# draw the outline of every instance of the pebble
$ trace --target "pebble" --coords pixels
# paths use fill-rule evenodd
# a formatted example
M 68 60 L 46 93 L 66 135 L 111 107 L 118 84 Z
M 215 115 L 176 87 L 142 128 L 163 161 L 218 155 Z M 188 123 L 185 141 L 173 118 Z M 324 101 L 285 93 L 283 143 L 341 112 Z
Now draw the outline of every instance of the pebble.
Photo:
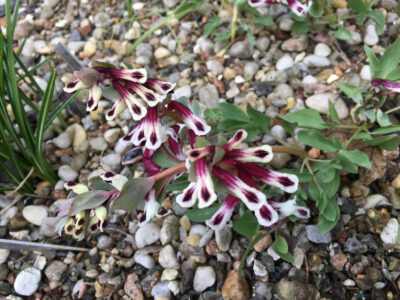
M 379 38 L 376 32 L 376 29 L 374 24 L 370 24 L 366 26 L 366 32 L 364 38 L 364 43 L 367 45 L 372 46 L 376 45 L 379 41 Z
M 192 91 L 190 85 L 187 85 L 180 87 L 174 90 L 174 94 L 177 99 L 181 98 L 179 97 L 183 97 L 190 98 L 192 95 Z
M 200 293 L 204 291 L 208 288 L 214 285 L 214 284 L 216 280 L 216 274 L 213 267 L 209 266 L 198 266 L 196 270 L 193 282 L 193 287 L 195 291 Z
M 57 222 L 57 219 L 54 217 L 47 217 L 43 219 L 40 226 L 40 234 L 44 236 L 45 237 L 54 237 L 58 235 L 56 226 Z
M 284 127 L 280 125 L 275 125 L 271 128 L 270 132 L 273 137 L 283 141 L 285 141 L 287 137 L 286 131 Z
M 326 67 L 330 65 L 331 64 L 329 60 L 329 59 L 324 56 L 317 55 L 313 54 L 315 55 L 307 55 L 304 59 L 303 61 L 306 66 L 311 67 Z
M 168 8 L 172 8 L 176 6 L 179 2 L 178 0 L 163 0 L 163 4 Z
M 102 165 L 105 167 L 107 167 L 112 170 L 115 170 L 120 166 L 122 158 L 120 154 L 118 153 L 110 153 L 112 154 L 105 155 L 101 160 Z
M 66 131 L 70 133 L 73 137 L 73 148 L 75 153 L 79 153 L 86 152 L 89 146 L 89 143 L 87 139 L 87 134 L 83 126 L 77 123 L 74 124 L 68 127 Z
M 218 105 L 218 101 L 219 97 L 217 88 L 213 85 L 212 84 L 208 84 L 200 88 L 198 93 L 200 102 L 204 104 L 207 108 L 214 108 Z
M 56 260 L 51 262 L 49 266 L 45 269 L 45 274 L 48 279 L 50 282 L 50 288 L 53 289 L 61 285 L 62 281 L 63 281 L 68 269 L 67 265 L 60 261 L 56 261 Z
M 110 249 L 112 248 L 114 244 L 114 240 L 110 237 L 107 235 L 101 234 L 103 235 L 98 236 L 97 239 L 97 248 L 101 250 L 105 250 Z
M 301 281 L 296 279 L 290 280 L 285 277 L 280 280 L 275 286 L 275 290 L 280 300 L 291 300 L 295 299 L 300 300 L 305 300 L 314 299 L 315 289 L 314 291 L 312 287 Z
M 169 216 L 164 220 L 163 225 L 160 231 L 160 240 L 163 246 L 169 243 L 174 240 L 177 240 L 179 236 L 179 226 L 178 219 L 176 216 L 170 215 L 172 216 Z
M 311 96 L 307 98 L 305 102 L 307 106 L 307 107 L 312 108 L 323 114 L 328 114 L 329 112 L 329 101 L 331 101 L 336 109 L 339 117 L 340 119 L 344 119 L 349 116 L 349 111 L 347 106 L 343 100 L 336 95 L 332 93 L 322 93 L 320 94 L 316 94 Z
M 175 251 L 171 245 L 167 245 L 162 248 L 162 249 L 159 254 L 158 261 L 161 266 L 166 269 L 179 269 L 179 263 L 175 253 Z
M 108 145 L 105 139 L 101 136 L 99 137 L 97 137 L 90 139 L 90 145 L 92 149 L 99 151 L 105 151 L 108 147 Z
M 215 236 L 217 245 L 219 249 L 223 252 L 225 252 L 229 250 L 231 241 L 232 241 L 232 231 L 230 227 L 225 226 L 222 229 L 215 231 Z
M 135 252 L 134 257 L 135 262 L 148 269 L 152 269 L 155 265 L 155 262 L 153 257 L 149 255 L 145 252 L 145 251 L 139 250 Z
M 372 79 L 371 70 L 369 65 L 364 65 L 361 70 L 359 76 L 360 74 L 361 79 L 362 79 L 366 81 L 370 81 Z
M 135 240 L 136 246 L 140 249 L 148 245 L 150 245 L 158 241 L 160 237 L 160 229 L 156 224 L 152 223 L 147 223 L 138 229 L 135 235 Z
M 249 286 L 245 278 L 241 276 L 238 272 L 234 270 L 230 270 L 228 273 L 223 285 L 222 292 L 222 296 L 224 299 L 237 300 L 246 299 L 250 299 L 250 293 Z
M 277 62 L 276 64 L 276 68 L 278 71 L 282 71 L 290 68 L 293 67 L 294 63 L 294 61 L 292 57 L 290 55 L 286 54 L 280 58 Z
M 385 226 L 382 231 L 380 235 L 381 240 L 386 244 L 394 244 L 398 243 L 397 237 L 398 239 L 399 224 L 398 220 L 394 218 L 391 218 Z
M 161 281 L 165 281 L 165 280 L 169 281 L 174 280 L 176 279 L 179 273 L 179 271 L 175 269 L 165 269 L 162 273 L 161 277 Z
M 289 39 L 284 41 L 282 44 L 282 50 L 292 52 L 301 52 L 308 48 L 308 37 L 305 35 L 301 35 L 299 36 L 293 37 Z
M 124 285 L 124 291 L 131 299 L 136 300 L 143 300 L 144 296 L 140 285 L 139 278 L 136 274 L 133 273 L 128 275 Z
M 269 48 L 270 44 L 270 40 L 266 37 L 261 37 L 257 39 L 255 43 L 255 47 L 259 50 L 264 52 L 265 51 Z
M 41 272 L 37 269 L 32 267 L 28 267 L 20 272 L 15 279 L 15 281 L 13 286 L 16 293 L 23 296 L 31 296 L 37 289 L 39 285 L 41 278 Z
M 358 239 L 354 238 L 348 238 L 345 243 L 344 247 L 344 251 L 356 254 L 360 254 L 365 253 L 368 249 L 368 247 L 367 246 L 362 244 Z
M 19 20 L 14 30 L 14 34 L 13 38 L 17 41 L 21 39 L 26 38 L 30 35 L 34 28 L 34 24 L 31 21 L 27 20 Z
M 97 49 L 96 43 L 88 41 L 89 42 L 86 42 L 83 48 L 83 52 L 80 53 L 80 57 L 85 58 L 89 58 L 95 54 Z
M 252 48 L 249 44 L 249 43 L 242 41 L 238 41 L 233 44 L 229 50 L 229 55 L 236 58 L 245 59 L 250 58 L 254 50 Z
M 69 132 L 66 131 L 62 133 L 59 136 L 54 139 L 53 138 L 53 142 L 58 148 L 62 149 L 65 149 L 71 146 L 72 140 L 71 136 Z
M 154 53 L 154 57 L 158 60 L 161 60 L 167 58 L 171 56 L 171 52 L 167 49 L 163 47 L 160 47 L 156 49 Z
M 216 60 L 208 60 L 206 64 L 207 68 L 212 74 L 216 76 L 223 73 L 224 69 L 224 68 L 220 61 Z
M 344 286 L 351 287 L 355 286 L 357 284 L 351 279 L 346 279 L 343 283 Z
M 363 207 L 365 210 L 381 206 L 391 206 L 393 205 L 389 202 L 388 198 L 383 195 L 379 194 L 375 194 L 368 196 L 365 200 L 365 204 Z
M 110 128 L 112 129 L 108 129 L 104 134 L 104 140 L 108 143 L 112 145 L 116 143 L 117 142 L 119 138 L 121 133 L 121 129 L 119 128 Z
M 308 75 L 304 77 L 302 81 L 302 83 L 306 85 L 309 84 L 314 84 L 318 83 L 318 79 L 311 75 Z
M 307 225 L 306 228 L 307 238 L 311 241 L 317 244 L 326 244 L 331 242 L 332 241 L 332 237 L 330 232 L 324 233 L 326 234 L 321 234 L 321 233 L 316 225 Z
M 40 255 L 39 254 L 36 258 L 34 263 L 33 266 L 34 267 L 40 270 L 43 270 L 45 267 L 47 263 L 47 260 L 45 256 Z
M 226 92 L 226 97 L 229 99 L 236 97 L 240 92 L 239 88 L 236 85 L 232 87 Z
M 66 182 L 73 181 L 78 178 L 78 172 L 73 169 L 68 165 L 62 165 L 58 170 L 58 175 L 60 178 L 61 179 Z
M 30 206 L 25 206 L 22 212 L 23 216 L 26 220 L 32 224 L 39 226 L 40 226 L 43 220 L 48 217 L 48 212 L 47 207 L 43 206 L 33 205 L 28 205 Z
M 0 247 L 0 265 L 6 262 L 10 253 L 10 250 L 6 249 L 1 249 Z
M 259 67 L 258 63 L 250 61 L 248 63 L 247 61 L 243 69 L 244 73 L 244 77 L 247 81 L 252 80 L 252 79 L 257 72 L 259 68 Z
M 315 46 L 314 50 L 314 54 L 318 56 L 328 57 L 331 53 L 332 52 L 329 46 L 323 43 L 319 43 Z

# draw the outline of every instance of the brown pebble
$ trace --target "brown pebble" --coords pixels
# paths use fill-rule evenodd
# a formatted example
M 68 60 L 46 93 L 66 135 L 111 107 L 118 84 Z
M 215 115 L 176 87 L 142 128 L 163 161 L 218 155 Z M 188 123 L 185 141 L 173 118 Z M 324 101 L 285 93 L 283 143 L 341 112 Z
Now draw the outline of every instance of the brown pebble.
M 243 300 L 250 299 L 250 293 L 248 284 L 244 277 L 240 276 L 238 272 L 233 270 L 231 270 L 228 274 L 226 279 L 223 285 L 222 292 L 222 296 L 224 300 Z

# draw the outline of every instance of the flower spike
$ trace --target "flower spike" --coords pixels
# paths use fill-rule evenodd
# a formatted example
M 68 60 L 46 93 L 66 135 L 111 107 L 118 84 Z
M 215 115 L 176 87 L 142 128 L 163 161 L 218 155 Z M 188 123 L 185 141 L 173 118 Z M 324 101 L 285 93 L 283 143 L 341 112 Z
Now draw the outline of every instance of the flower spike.
M 294 215 L 299 218 L 304 219 L 305 219 L 310 217 L 310 212 L 308 208 L 301 206 L 297 205 L 295 200 L 287 200 L 289 201 L 282 202 L 268 201 L 271 206 L 278 212 L 280 220 L 291 215 Z

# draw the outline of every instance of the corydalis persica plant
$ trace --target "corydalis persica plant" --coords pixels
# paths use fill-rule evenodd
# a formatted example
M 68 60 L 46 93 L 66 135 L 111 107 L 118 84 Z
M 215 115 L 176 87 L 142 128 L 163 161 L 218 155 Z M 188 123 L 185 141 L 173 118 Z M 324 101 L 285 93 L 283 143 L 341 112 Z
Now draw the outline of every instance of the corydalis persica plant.
M 89 97 L 87 101 L 87 111 L 96 109 L 102 93 L 100 87 L 112 88 L 118 96 L 111 108 L 105 115 L 107 120 L 114 120 L 124 109 L 128 109 L 135 123 L 132 130 L 118 142 L 142 147 L 143 154 L 143 165 L 147 171 L 146 178 L 137 178 L 125 181 L 124 185 L 110 191 L 103 191 L 104 196 L 111 192 L 110 204 L 120 208 L 133 209 L 128 203 L 136 203 L 139 198 L 144 201 L 144 210 L 139 219 L 139 225 L 143 225 L 157 216 L 163 216 L 168 212 L 159 204 L 169 183 L 182 178 L 188 178 L 187 186 L 181 193 L 175 192 L 177 204 L 187 208 L 197 205 L 200 209 L 208 207 L 217 202 L 223 203 L 207 224 L 214 229 L 219 229 L 225 225 L 240 202 L 253 212 L 262 226 L 272 226 L 280 219 L 290 215 L 295 215 L 300 218 L 310 217 L 308 209 L 297 205 L 295 200 L 280 202 L 268 199 L 261 190 L 263 183 L 279 189 L 284 193 L 295 193 L 298 187 L 298 179 L 295 175 L 280 173 L 264 167 L 273 157 L 272 149 L 268 144 L 250 148 L 245 141 L 248 133 L 244 130 L 239 130 L 227 141 L 220 136 L 219 141 L 215 144 L 215 137 L 219 136 L 218 132 L 211 132 L 212 128 L 187 105 L 175 99 L 173 95 L 174 84 L 149 77 L 146 69 L 123 70 L 103 65 L 88 69 L 83 69 L 75 74 L 77 79 L 67 84 L 64 90 L 69 93 L 82 89 L 89 89 Z M 77 221 L 75 216 L 83 210 L 76 211 L 69 225 L 76 225 Z M 159 160 L 160 155 L 168 159 L 168 166 L 162 164 Z M 223 192 L 228 190 L 228 196 Z M 222 196 L 225 200 L 219 201 Z
M 265 7 L 272 4 L 282 3 L 287 5 L 292 12 L 297 15 L 300 16 L 306 15 L 313 1 L 309 1 L 308 5 L 303 5 L 300 1 L 296 0 L 282 0 L 284 1 L 276 0 L 248 0 L 248 4 L 252 7 L 257 8 L 261 7 Z

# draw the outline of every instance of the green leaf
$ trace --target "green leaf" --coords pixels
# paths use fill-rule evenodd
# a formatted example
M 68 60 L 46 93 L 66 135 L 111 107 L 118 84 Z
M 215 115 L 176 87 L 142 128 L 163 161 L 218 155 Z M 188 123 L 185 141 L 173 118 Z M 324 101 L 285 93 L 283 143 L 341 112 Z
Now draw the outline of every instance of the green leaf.
M 213 32 L 217 29 L 220 23 L 220 19 L 218 16 L 214 16 L 207 22 L 204 28 L 203 36 L 206 38 L 208 38 L 211 34 Z
M 359 14 L 365 14 L 369 12 L 369 9 L 365 2 L 362 0 L 348 0 L 348 2 L 349 6 Z
M 215 40 L 218 41 L 225 41 L 229 39 L 230 39 L 230 32 L 228 31 L 224 31 L 226 32 L 223 32 L 219 34 L 216 35 Z
M 342 157 L 344 157 L 350 161 L 360 166 L 368 169 L 372 166 L 367 154 L 358 150 L 350 150 L 352 151 L 346 150 L 340 150 L 339 153 Z
M 189 184 L 189 182 L 187 176 L 181 176 L 181 177 L 173 182 L 168 184 L 165 190 L 170 192 L 174 192 L 183 191 Z
M 309 13 L 312 17 L 317 18 L 321 17 L 323 15 L 324 11 L 323 7 L 322 7 L 318 1 L 314 1 L 311 6 L 309 10 Z
M 292 263 L 294 259 L 292 254 L 288 252 L 288 246 L 287 242 L 285 238 L 281 236 L 277 236 L 275 240 L 272 245 L 272 249 L 283 259 L 289 262 L 290 263 Z
M 376 31 L 378 35 L 379 35 L 383 34 L 384 30 L 385 22 L 385 17 L 381 11 L 377 10 L 368 13 L 368 17 L 372 19 L 376 24 Z
M 367 141 L 368 144 L 374 146 L 378 146 L 382 149 L 389 150 L 387 151 L 392 151 L 397 149 L 400 143 L 400 136 L 393 134 L 395 135 L 390 135 L 378 137 L 375 137 L 373 140 Z
M 400 61 L 400 37 L 392 44 L 386 49 L 380 60 L 381 68 L 380 67 L 380 72 L 378 72 L 377 77 L 379 76 L 380 77 L 386 79 L 388 74 L 390 74 L 392 71 L 397 69 Z
M 219 208 L 221 204 L 215 204 L 215 205 L 208 207 L 200 209 L 201 208 L 193 208 L 189 210 L 187 210 L 185 214 L 191 221 L 198 222 L 203 222 L 210 219 Z
M 372 78 L 376 78 L 377 77 L 376 75 L 380 68 L 381 63 L 380 62 L 377 58 L 373 50 L 369 47 L 365 45 L 364 48 L 364 50 L 367 56 L 369 64 L 370 64 Z
M 245 112 L 238 107 L 238 106 L 228 103 L 220 103 L 217 108 L 221 111 L 222 115 L 227 119 L 232 119 L 240 121 L 247 122 L 249 121 L 249 119 Z
M 273 25 L 274 24 L 273 19 L 271 16 L 267 15 L 263 15 L 261 16 L 255 17 L 252 19 L 252 23 L 255 25 L 265 26 L 268 27 Z
M 239 120 L 231 119 L 225 119 L 218 124 L 218 129 L 224 131 L 233 131 L 239 129 L 244 129 L 244 126 L 249 124 L 247 123 L 249 122 L 244 122 Z
M 339 124 L 340 124 L 340 119 L 339 119 L 337 111 L 335 107 L 331 101 L 329 101 L 329 116 L 334 123 Z
M 71 216 L 75 215 L 82 211 L 90 209 L 97 207 L 101 205 L 110 198 L 110 196 L 109 192 L 105 191 L 90 191 L 85 193 L 77 195 L 73 198 L 75 198 L 73 204 L 69 210 L 68 215 Z
M 342 40 L 348 40 L 352 39 L 352 33 L 348 30 L 344 28 L 340 28 L 334 31 L 329 31 L 330 35 L 331 35 L 336 38 Z
M 258 224 L 258 220 L 250 210 L 248 210 L 234 223 L 233 228 L 234 230 L 243 236 L 249 239 L 251 239 L 257 232 Z
M 94 177 L 96 178 L 91 179 L 89 183 L 90 188 L 94 190 L 97 190 L 110 191 L 115 189 L 116 188 L 112 185 L 103 181 L 104 180 L 99 177 Z
M 338 149 L 332 141 L 324 137 L 319 131 L 311 130 L 303 130 L 298 133 L 298 137 L 301 142 L 309 146 L 317 148 L 327 152 L 336 152 Z
M 306 127 L 318 129 L 323 129 L 327 128 L 327 127 L 324 122 L 320 115 L 316 110 L 312 109 L 304 109 L 289 114 L 283 117 L 284 120 L 291 123 L 296 123 L 300 127 Z
M 161 148 L 157 150 L 153 156 L 153 161 L 158 165 L 163 168 L 167 168 L 172 167 L 176 165 L 176 161 L 172 159 L 171 159 Z M 165 151 L 167 151 L 166 149 Z
M 249 104 L 247 106 L 247 113 L 251 120 L 251 123 L 256 127 L 263 131 L 264 133 L 267 132 L 271 121 L 269 117 L 255 109 Z
M 362 90 L 355 86 L 348 84 L 343 83 L 339 83 L 338 86 L 348 97 L 354 100 L 354 102 L 359 103 L 361 102 L 363 98 L 362 95 Z
M 330 200 L 325 208 L 325 209 L 322 214 L 325 219 L 329 221 L 334 222 L 336 221 L 340 212 L 339 208 L 336 202 L 332 200 Z
M 382 127 L 375 130 L 369 133 L 373 135 L 378 134 L 383 134 L 396 133 L 400 133 L 400 125 L 392 125 L 390 126 Z
M 321 181 L 319 181 L 320 183 L 320 185 L 324 192 L 327 197 L 330 198 L 334 196 L 338 191 L 340 183 L 340 179 L 339 172 L 337 171 L 335 171 L 335 175 L 332 181 L 330 182 L 325 183 Z
M 137 207 L 140 202 L 142 201 L 152 188 L 155 183 L 151 176 L 146 178 L 134 178 L 127 181 L 123 187 L 118 198 L 115 203 L 114 209 L 122 209 L 126 211 L 126 212 L 130 212 Z
M 324 234 L 328 232 L 334 228 L 337 223 L 337 221 L 330 221 L 323 217 L 325 216 L 321 215 L 317 224 L 318 229 L 320 230 L 321 234 Z
M 376 115 L 377 120 L 378 124 L 382 127 L 385 127 L 391 125 L 391 120 L 390 122 L 389 116 L 380 109 L 378 109 Z
M 311 27 L 310 23 L 308 22 L 303 22 L 297 21 L 295 20 L 291 26 L 291 29 L 292 33 L 300 34 L 304 34 L 308 33 Z

